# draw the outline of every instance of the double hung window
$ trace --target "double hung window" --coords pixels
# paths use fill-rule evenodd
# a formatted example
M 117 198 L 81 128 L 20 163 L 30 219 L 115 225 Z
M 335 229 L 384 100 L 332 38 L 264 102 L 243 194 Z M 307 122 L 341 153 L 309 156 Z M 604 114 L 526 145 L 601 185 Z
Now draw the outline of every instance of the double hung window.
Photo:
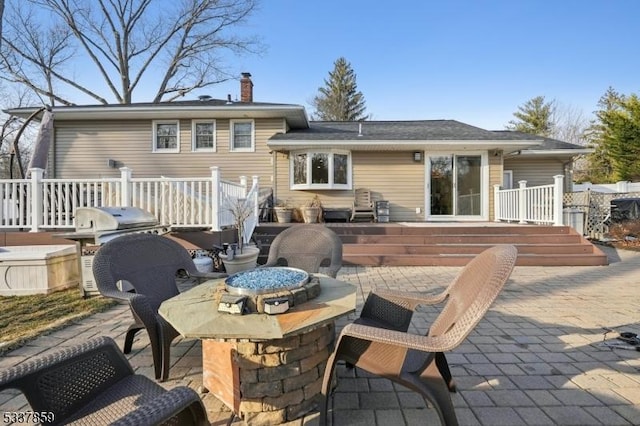
M 233 152 L 251 152 L 255 151 L 255 145 L 254 124 L 253 120 L 230 120 L 230 150 Z
M 192 134 L 193 138 L 192 143 L 192 151 L 216 151 L 216 137 L 215 139 L 216 125 L 215 120 L 194 120 L 192 123 Z
M 180 134 L 179 121 L 175 120 L 170 121 L 153 121 L 153 152 L 179 152 Z

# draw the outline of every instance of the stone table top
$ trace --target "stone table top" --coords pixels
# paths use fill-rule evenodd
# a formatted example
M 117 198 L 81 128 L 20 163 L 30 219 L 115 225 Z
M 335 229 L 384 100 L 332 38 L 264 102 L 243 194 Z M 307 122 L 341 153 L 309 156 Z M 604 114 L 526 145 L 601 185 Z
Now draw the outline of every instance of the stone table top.
M 175 328 L 183 337 L 205 339 L 234 339 L 265 340 L 278 339 L 309 330 L 330 322 L 341 316 L 354 312 L 356 305 L 356 287 L 349 283 L 331 278 L 321 274 L 313 274 L 320 278 L 321 293 L 318 297 L 291 308 L 286 313 L 274 315 L 256 313 L 241 315 L 219 312 L 215 297 L 216 289 L 225 279 L 209 280 L 189 290 L 163 302 L 159 309 L 159 314 Z

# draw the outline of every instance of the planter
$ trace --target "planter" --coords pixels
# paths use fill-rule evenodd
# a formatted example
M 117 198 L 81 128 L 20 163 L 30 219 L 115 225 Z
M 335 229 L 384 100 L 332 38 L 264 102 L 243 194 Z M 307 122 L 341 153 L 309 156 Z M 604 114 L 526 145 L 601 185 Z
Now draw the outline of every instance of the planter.
M 261 249 L 251 246 L 243 247 L 243 253 L 238 253 L 232 257 L 234 259 L 229 259 L 226 254 L 220 254 L 219 256 L 225 267 L 226 272 L 231 275 L 232 274 L 243 271 L 256 268 L 257 264 L 257 259 Z
M 316 223 L 319 221 L 320 209 L 319 207 L 304 207 L 303 210 L 303 215 L 305 223 Z
M 280 223 L 290 223 L 292 219 L 292 209 L 283 208 L 279 208 L 278 207 L 274 208 L 276 214 L 277 220 Z

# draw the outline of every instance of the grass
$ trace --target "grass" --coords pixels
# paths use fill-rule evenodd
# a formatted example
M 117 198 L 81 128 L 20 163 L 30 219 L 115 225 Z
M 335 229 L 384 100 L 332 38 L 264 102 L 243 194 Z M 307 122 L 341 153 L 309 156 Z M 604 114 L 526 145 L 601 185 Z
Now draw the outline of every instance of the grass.
M 0 337 L 0 355 L 19 347 L 41 335 L 63 327 L 95 313 L 105 311 L 119 302 L 99 296 L 84 298 L 76 287 L 68 290 L 59 291 L 46 295 L 12 296 L 0 296 L 0 329 L 2 333 Z

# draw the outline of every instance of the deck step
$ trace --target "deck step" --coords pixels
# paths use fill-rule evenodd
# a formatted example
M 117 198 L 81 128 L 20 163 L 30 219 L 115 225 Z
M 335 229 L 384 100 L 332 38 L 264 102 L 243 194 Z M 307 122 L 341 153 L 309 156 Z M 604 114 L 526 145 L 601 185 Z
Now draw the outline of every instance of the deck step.
M 463 254 L 448 254 L 445 255 L 343 255 L 343 264 L 347 266 L 459 266 L 464 266 L 475 257 L 475 255 Z M 587 256 L 579 254 L 551 255 L 543 255 L 519 254 L 516 263 L 517 266 L 602 266 L 608 264 L 606 255 L 598 256 Z
M 489 225 L 483 224 L 462 226 L 453 224 L 418 226 L 395 224 L 325 224 L 339 235 L 343 243 L 343 261 L 345 265 L 382 266 L 463 266 L 485 249 L 498 244 L 514 244 L 518 249 L 518 259 L 516 264 L 522 266 L 583 266 L 608 265 L 608 258 L 602 251 L 571 228 L 564 226 L 541 226 Z M 267 224 L 259 226 L 256 230 L 256 235 L 263 245 L 262 258 L 266 261 L 269 246 L 274 237 L 287 226 Z
M 493 244 L 483 243 L 485 244 L 343 244 L 343 255 L 359 255 L 363 254 L 376 255 L 389 255 L 393 254 L 416 255 L 421 255 L 470 254 L 475 255 L 493 246 Z M 588 254 L 593 253 L 593 248 L 590 243 L 584 244 L 529 244 L 517 243 L 516 246 L 520 254 Z

